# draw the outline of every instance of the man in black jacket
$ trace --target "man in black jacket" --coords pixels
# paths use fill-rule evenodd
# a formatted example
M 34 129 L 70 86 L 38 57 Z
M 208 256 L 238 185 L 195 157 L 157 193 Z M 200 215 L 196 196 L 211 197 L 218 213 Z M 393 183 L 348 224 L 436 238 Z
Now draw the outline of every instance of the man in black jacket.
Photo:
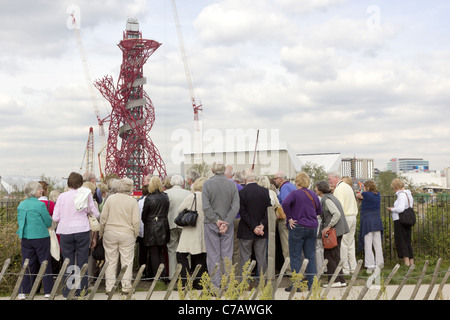
M 241 219 L 239 223 L 237 236 L 239 240 L 241 270 L 247 261 L 251 259 L 252 251 L 254 251 L 257 263 L 258 271 L 266 272 L 267 268 L 267 246 L 268 224 L 267 208 L 271 206 L 271 203 L 268 189 L 258 185 L 255 181 L 255 176 L 252 169 L 247 169 L 243 172 L 246 185 L 243 189 L 239 191 L 240 203 L 240 211 Z

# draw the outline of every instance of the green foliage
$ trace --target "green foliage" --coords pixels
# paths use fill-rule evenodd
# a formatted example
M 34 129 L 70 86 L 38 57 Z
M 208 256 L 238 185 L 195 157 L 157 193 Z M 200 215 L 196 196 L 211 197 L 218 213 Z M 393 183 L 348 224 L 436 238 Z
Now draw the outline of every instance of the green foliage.
M 327 173 L 324 168 L 324 166 L 319 166 L 315 164 L 310 162 L 306 162 L 306 164 L 302 166 L 302 171 L 308 174 L 311 180 L 311 189 L 314 189 L 315 183 L 318 181 L 322 180 L 326 180 L 327 182 L 328 176 L 327 178 Z

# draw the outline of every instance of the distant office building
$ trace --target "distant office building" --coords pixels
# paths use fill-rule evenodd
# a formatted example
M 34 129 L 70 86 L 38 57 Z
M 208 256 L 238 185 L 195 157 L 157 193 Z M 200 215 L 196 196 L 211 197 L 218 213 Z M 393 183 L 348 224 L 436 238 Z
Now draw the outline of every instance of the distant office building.
M 374 178 L 374 171 L 375 171 L 373 159 L 353 158 L 342 158 L 340 171 L 342 176 L 349 176 L 357 180 L 369 180 Z
M 428 172 L 429 170 L 429 161 L 424 160 L 421 158 L 392 158 L 387 164 L 387 170 L 397 173 L 398 172 L 408 172 L 412 171 L 421 172 Z

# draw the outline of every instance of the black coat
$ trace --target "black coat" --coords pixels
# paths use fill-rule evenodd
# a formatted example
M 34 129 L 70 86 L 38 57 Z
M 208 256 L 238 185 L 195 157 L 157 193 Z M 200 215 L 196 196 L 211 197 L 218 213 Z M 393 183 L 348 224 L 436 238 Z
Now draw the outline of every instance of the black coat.
M 262 223 L 264 226 L 264 233 L 263 238 L 266 238 L 268 234 L 268 225 L 267 208 L 271 206 L 271 202 L 268 189 L 264 187 L 260 186 L 256 183 L 249 183 L 244 188 L 239 191 L 240 203 L 240 217 L 241 217 L 238 228 L 237 237 L 240 239 L 246 239 L 248 240 L 256 238 L 261 238 L 261 236 L 256 235 L 253 230 Z
M 165 193 L 156 192 L 148 195 L 145 199 L 141 218 L 144 224 L 144 234 L 143 241 L 145 246 L 163 245 L 169 242 L 170 237 L 170 233 L 168 221 L 169 201 L 168 195 Z

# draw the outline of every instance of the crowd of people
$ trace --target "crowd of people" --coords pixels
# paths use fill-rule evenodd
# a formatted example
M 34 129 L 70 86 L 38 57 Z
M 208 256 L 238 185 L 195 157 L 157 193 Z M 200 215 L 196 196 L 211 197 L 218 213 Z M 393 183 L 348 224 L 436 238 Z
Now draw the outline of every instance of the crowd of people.
M 101 270 L 97 260 L 108 262 L 105 274 L 106 294 L 110 293 L 115 283 L 119 268 L 127 267 L 121 282 L 122 292 L 127 293 L 132 289 L 133 267 L 136 261 L 140 266 L 145 265 L 144 278 L 154 278 L 160 265 L 164 265 L 161 277 L 167 281 L 173 277 L 177 265 L 182 264 L 181 276 L 184 280 L 199 265 L 199 274 L 212 273 L 218 263 L 220 267 L 212 278 L 213 285 L 219 289 L 226 260 L 238 265 L 240 273 L 246 262 L 254 258 L 257 264 L 256 275 L 266 273 L 268 266 L 268 242 L 269 226 L 278 233 L 283 258 L 290 258 L 289 272 L 299 272 L 304 258 L 308 259 L 305 275 L 307 285 L 310 290 L 315 274 L 326 258 L 326 273 L 331 277 L 342 260 L 344 265 L 332 287 L 346 287 L 344 275 L 353 273 L 356 266 L 355 234 L 358 210 L 357 201 L 361 201 L 359 242 L 359 249 L 364 250 L 364 263 L 368 273 L 384 265 L 381 239 L 383 231 L 380 209 L 380 194 L 373 181 L 366 181 L 362 192 L 355 193 L 351 185 L 336 172 L 328 173 L 328 180 L 319 180 L 312 187 L 310 177 L 304 172 L 299 172 L 292 184 L 284 172 L 278 171 L 271 180 L 266 176 L 256 176 L 252 168 L 235 173 L 232 166 L 216 160 L 211 168 L 213 174 L 210 178 L 202 177 L 197 171 L 190 171 L 185 178 L 176 174 L 162 181 L 158 176 L 146 176 L 142 186 L 142 196 L 138 199 L 133 197 L 134 181 L 128 178 L 112 179 L 96 187 L 94 174 L 87 173 L 83 176 L 74 172 L 69 175 L 65 192 L 52 191 L 48 196 L 48 184 L 44 181 L 28 183 L 24 189 L 26 199 L 18 205 L 18 234 L 21 240 L 23 262 L 28 259 L 29 265 L 17 298 L 24 300 L 29 293 L 37 271 L 44 260 L 50 261 L 43 279 L 44 294 L 48 298 L 53 286 L 53 277 L 64 259 L 70 259 L 66 280 L 62 293 L 65 298 L 72 288 L 69 275 L 76 273 L 87 263 L 89 272 L 77 284 L 77 297 L 88 290 L 89 284 Z M 411 194 L 399 179 L 395 179 L 391 186 L 398 196 L 391 209 L 398 255 L 409 265 L 414 263 L 411 242 L 411 228 L 399 223 L 399 214 L 414 203 Z M 197 211 L 198 215 L 195 225 L 180 227 L 173 220 L 185 209 Z M 335 229 L 338 245 L 330 249 L 323 249 L 321 238 L 331 228 Z M 51 243 L 49 233 L 50 229 L 56 229 L 62 260 L 50 254 Z M 99 231 L 92 231 L 88 216 L 99 220 Z M 105 253 L 100 259 L 95 253 L 100 247 Z M 201 289 L 199 280 L 195 279 L 194 288 Z

